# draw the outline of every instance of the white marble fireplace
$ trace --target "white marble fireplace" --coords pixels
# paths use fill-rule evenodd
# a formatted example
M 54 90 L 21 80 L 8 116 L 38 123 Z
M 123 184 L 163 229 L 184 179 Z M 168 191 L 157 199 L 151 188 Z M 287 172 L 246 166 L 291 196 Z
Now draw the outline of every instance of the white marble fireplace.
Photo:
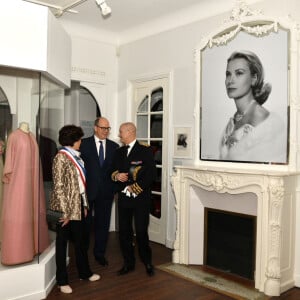
M 293 275 L 294 271 L 295 209 L 296 174 L 288 172 L 264 169 L 260 171 L 248 169 L 238 170 L 212 167 L 208 168 L 199 166 L 195 167 L 188 167 L 178 166 L 172 179 L 172 183 L 176 199 L 177 223 L 176 237 L 174 245 L 173 262 L 183 264 L 203 264 L 204 238 L 204 208 L 206 207 L 257 216 L 256 241 L 255 272 L 255 287 L 260 291 L 270 296 L 277 296 L 284 291 L 294 286 L 294 280 Z

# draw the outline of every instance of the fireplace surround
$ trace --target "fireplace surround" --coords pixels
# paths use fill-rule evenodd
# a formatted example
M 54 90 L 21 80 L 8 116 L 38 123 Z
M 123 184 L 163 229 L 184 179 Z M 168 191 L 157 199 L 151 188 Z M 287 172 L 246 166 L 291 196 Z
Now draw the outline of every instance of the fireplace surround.
M 181 264 L 203 264 L 204 238 L 204 208 L 209 207 L 222 210 L 253 215 L 257 217 L 256 240 L 255 274 L 254 278 L 255 288 L 269 296 L 276 296 L 294 286 L 294 280 L 293 276 L 294 270 L 295 227 L 296 175 L 290 172 L 271 170 L 238 169 L 210 167 L 209 169 L 203 166 L 191 167 L 177 166 L 172 179 L 172 184 L 176 200 L 177 224 L 173 255 L 173 262 Z

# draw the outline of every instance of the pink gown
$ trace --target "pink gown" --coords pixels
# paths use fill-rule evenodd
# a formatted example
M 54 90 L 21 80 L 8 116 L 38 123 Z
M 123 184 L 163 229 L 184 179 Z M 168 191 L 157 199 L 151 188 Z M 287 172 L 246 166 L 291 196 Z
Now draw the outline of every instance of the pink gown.
M 3 191 L 2 184 L 3 186 L 2 182 L 1 177 L 2 179 L 3 169 L 3 158 L 1 154 L 0 155 L 0 216 L 1 218 L 2 206 L 2 200 L 3 194 L 2 189 Z M 1 243 L 2 241 L 1 230 L 2 232 L 1 227 L 1 222 L 0 225 L 0 251 L 1 249 Z
M 11 133 L 8 139 L 3 175 L 3 202 L 1 222 L 2 236 L 1 259 L 1 263 L 5 265 L 14 265 L 32 261 L 35 255 L 44 251 L 49 246 L 49 240 L 48 229 L 46 219 L 45 196 L 41 173 L 39 154 L 37 142 L 33 134 L 18 129 Z

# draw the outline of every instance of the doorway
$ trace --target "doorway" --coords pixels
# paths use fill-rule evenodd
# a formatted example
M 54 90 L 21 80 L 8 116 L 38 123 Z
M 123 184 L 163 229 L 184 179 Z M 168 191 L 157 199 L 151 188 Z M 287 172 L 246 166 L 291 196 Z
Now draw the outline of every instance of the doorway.
M 167 140 L 168 118 L 169 78 L 163 77 L 161 78 L 153 79 L 142 81 L 137 81 L 133 83 L 133 113 L 137 127 L 137 139 L 141 142 L 149 144 L 152 148 L 156 165 L 157 176 L 152 188 L 151 195 L 151 209 L 149 231 L 149 236 L 150 240 L 158 243 L 165 244 L 166 240 L 167 196 L 167 171 L 168 173 L 167 162 L 168 142 Z

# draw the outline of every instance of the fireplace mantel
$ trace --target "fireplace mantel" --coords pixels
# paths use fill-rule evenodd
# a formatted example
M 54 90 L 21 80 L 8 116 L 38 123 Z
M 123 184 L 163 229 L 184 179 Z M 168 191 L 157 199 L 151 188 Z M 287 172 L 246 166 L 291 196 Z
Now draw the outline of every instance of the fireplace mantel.
M 196 188 L 211 192 L 234 195 L 248 193 L 254 193 L 257 199 L 257 209 L 256 214 L 257 218 L 256 239 L 255 282 L 255 287 L 269 296 L 277 296 L 284 291 L 294 286 L 293 274 L 294 270 L 295 210 L 296 184 L 297 174 L 274 168 L 267 170 L 243 169 L 207 168 L 203 166 L 191 167 L 177 166 L 172 177 L 172 184 L 176 199 L 177 225 L 173 256 L 173 263 L 189 264 L 192 259 L 190 255 L 190 248 L 194 242 L 190 240 L 190 231 L 191 217 L 195 218 L 190 210 L 191 189 Z M 199 226 L 204 226 L 204 220 L 198 218 Z

